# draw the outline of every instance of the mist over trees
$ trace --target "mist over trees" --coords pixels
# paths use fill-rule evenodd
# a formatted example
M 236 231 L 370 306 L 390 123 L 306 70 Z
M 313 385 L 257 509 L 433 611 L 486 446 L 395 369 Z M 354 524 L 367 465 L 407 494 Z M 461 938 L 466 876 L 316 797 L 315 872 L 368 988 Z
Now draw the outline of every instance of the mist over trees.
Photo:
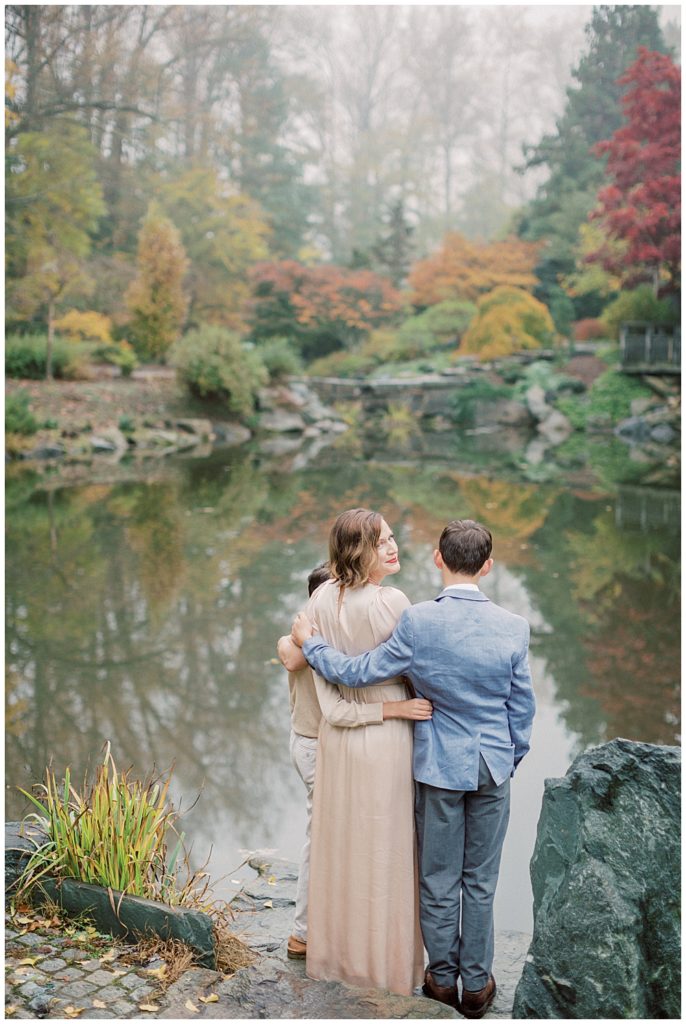
M 670 50 L 658 22 L 664 22 L 671 42 L 678 41 L 678 8 L 671 21 L 653 7 L 284 6 L 141 5 L 6 6 L 7 317 L 11 326 L 48 325 L 65 307 L 60 300 L 110 316 L 116 337 L 126 335 L 141 230 L 153 202 L 156 216 L 172 223 L 189 264 L 178 309 L 188 309 L 186 328 L 206 322 L 242 329 L 256 265 L 293 259 L 305 267 L 326 264 L 383 275 L 396 288 L 405 286 L 413 263 L 432 256 L 450 231 L 479 244 L 513 235 L 540 245 L 535 295 L 548 305 L 561 331 L 577 315 L 598 315 L 600 292 L 573 299 L 559 281 L 575 271 L 580 235 L 603 181 L 605 158 L 590 147 L 609 138 L 622 122 L 620 76 L 635 58 L 638 44 L 663 54 Z

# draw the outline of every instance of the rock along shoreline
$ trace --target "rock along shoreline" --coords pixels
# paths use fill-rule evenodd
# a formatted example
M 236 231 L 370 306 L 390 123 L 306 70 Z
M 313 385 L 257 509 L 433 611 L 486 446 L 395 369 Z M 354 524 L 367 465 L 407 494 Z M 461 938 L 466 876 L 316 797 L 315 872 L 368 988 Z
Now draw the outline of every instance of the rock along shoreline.
M 306 977 L 304 961 L 291 961 L 286 956 L 286 942 L 291 930 L 298 866 L 285 860 L 267 860 L 254 855 L 249 862 L 256 874 L 233 899 L 234 933 L 259 955 L 253 963 L 230 976 L 200 967 L 191 967 L 153 1001 L 155 1009 L 141 1013 L 139 1005 L 143 997 L 150 1006 L 152 991 L 149 968 L 120 970 L 123 965 L 107 951 L 95 958 L 75 958 L 64 939 L 51 935 L 48 939 L 37 932 L 21 935 L 10 927 L 7 932 L 7 963 L 14 965 L 7 978 L 6 1003 L 14 1008 L 11 1016 L 16 1019 L 62 1018 L 69 1006 L 82 1008 L 78 1019 L 128 1018 L 197 1019 L 462 1019 L 458 1013 L 419 994 L 406 997 L 375 989 L 360 989 L 336 982 L 314 981 Z M 511 1019 L 515 992 L 532 936 L 517 932 L 497 933 L 494 972 L 498 981 L 498 993 L 488 1018 Z M 18 966 L 28 953 L 35 964 Z M 214 1002 L 202 1001 L 216 995 Z

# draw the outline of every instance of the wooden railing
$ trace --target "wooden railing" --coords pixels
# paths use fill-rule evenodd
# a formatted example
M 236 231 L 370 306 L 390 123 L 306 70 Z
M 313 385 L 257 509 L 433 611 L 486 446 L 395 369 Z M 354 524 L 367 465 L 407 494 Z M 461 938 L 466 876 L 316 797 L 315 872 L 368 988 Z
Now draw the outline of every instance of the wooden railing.
M 620 329 L 620 352 L 622 369 L 628 372 L 646 372 L 679 373 L 681 365 L 680 327 L 672 331 L 642 322 L 623 323 Z
M 637 529 L 643 532 L 650 532 L 656 529 L 661 529 L 678 535 L 681 525 L 681 496 L 679 491 L 623 485 L 619 487 L 615 508 L 615 521 L 617 526 L 621 528 Z

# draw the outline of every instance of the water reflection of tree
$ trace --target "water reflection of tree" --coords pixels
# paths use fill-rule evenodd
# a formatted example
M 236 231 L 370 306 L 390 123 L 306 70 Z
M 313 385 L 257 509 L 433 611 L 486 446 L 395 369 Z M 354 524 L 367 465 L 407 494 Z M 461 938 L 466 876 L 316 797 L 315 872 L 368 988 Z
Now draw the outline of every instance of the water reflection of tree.
M 581 500 L 562 490 L 511 483 L 424 465 L 349 464 L 291 474 L 278 465 L 262 466 L 245 456 L 173 463 L 161 481 L 55 489 L 52 497 L 21 482 L 20 492 L 8 487 L 7 553 L 8 783 L 25 784 L 22 765 L 36 778 L 52 756 L 58 769 L 68 762 L 80 767 L 110 738 L 120 761 L 145 769 L 177 761 L 177 788 L 190 795 L 206 785 L 196 816 L 212 816 L 217 840 L 228 817 L 242 834 L 267 843 L 290 781 L 284 776 L 288 726 L 285 682 L 281 668 L 271 664 L 275 640 L 303 599 L 306 573 L 324 555 L 329 526 L 340 509 L 362 504 L 381 509 L 409 546 L 434 545 L 444 522 L 459 515 L 482 519 L 494 529 L 499 558 L 521 578 L 554 634 L 534 637 L 554 676 L 562 715 L 583 746 L 620 733 L 660 742 L 671 739 L 671 717 L 678 713 L 671 666 L 676 642 L 670 639 L 678 581 L 664 536 L 620 533 L 604 500 Z M 619 636 L 629 652 L 623 665 Z
M 523 568 L 528 587 L 554 633 L 534 638 L 538 650 L 548 661 L 568 727 L 580 737 L 581 748 L 619 735 L 651 742 L 674 742 L 679 715 L 678 678 L 678 540 L 656 530 L 645 533 L 618 530 L 608 499 L 576 498 L 568 492 L 560 492 L 543 526 L 535 536 L 538 565 Z
M 236 476 L 223 479 L 221 487 L 182 493 L 178 487 L 139 485 L 102 491 L 94 503 L 92 488 L 55 491 L 52 518 L 45 495 L 37 495 L 8 526 L 8 661 L 31 698 L 8 742 L 9 782 L 25 784 L 16 767 L 23 764 L 36 776 L 52 756 L 58 769 L 68 762 L 81 768 L 109 737 L 120 760 L 147 769 L 152 760 L 162 767 L 176 757 L 184 791 L 191 792 L 206 781 L 206 797 L 220 818 L 227 808 L 238 818 L 261 820 L 274 797 L 270 767 L 275 746 L 286 743 L 287 711 L 276 717 L 270 703 L 275 669 L 265 670 L 259 594 L 252 605 L 241 598 L 243 574 L 249 577 L 254 565 L 241 551 L 242 524 L 253 524 L 256 512 L 268 494 L 263 477 L 243 465 Z M 207 498 L 219 498 L 216 514 L 203 509 Z M 266 586 L 261 602 L 269 601 L 274 590 Z
M 670 744 L 678 740 L 680 716 L 680 651 L 677 602 L 671 601 L 663 586 L 649 580 L 637 584 L 635 579 L 621 573 L 613 579 L 612 600 L 607 602 L 602 619 L 584 642 L 589 668 L 589 679 L 583 691 L 598 701 L 606 717 L 606 735 Z

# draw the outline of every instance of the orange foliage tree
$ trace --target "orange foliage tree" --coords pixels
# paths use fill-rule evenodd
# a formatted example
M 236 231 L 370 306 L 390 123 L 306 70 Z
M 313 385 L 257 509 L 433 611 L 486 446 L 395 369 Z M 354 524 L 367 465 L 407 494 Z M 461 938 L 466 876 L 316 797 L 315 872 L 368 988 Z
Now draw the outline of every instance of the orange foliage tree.
M 456 232 L 450 232 L 445 237 L 441 247 L 435 254 L 415 264 L 407 281 L 412 291 L 411 300 L 416 307 L 426 307 L 450 299 L 475 301 L 479 296 L 501 285 L 532 289 L 537 281 L 534 270 L 540 245 L 512 237 L 500 241 L 486 242 L 473 242 Z
M 253 292 L 249 313 L 252 336 L 257 340 L 281 335 L 296 343 L 306 358 L 312 358 L 343 348 L 351 348 L 373 329 L 392 320 L 402 307 L 402 297 L 389 280 L 369 270 L 352 270 L 332 265 L 308 267 L 293 260 L 258 264 L 251 273 Z
M 485 360 L 506 356 L 519 351 L 543 347 L 553 341 L 555 334 L 554 324 L 546 306 L 523 289 L 500 286 L 477 301 L 478 314 L 463 337 L 460 347 L 456 354 L 474 354 Z

